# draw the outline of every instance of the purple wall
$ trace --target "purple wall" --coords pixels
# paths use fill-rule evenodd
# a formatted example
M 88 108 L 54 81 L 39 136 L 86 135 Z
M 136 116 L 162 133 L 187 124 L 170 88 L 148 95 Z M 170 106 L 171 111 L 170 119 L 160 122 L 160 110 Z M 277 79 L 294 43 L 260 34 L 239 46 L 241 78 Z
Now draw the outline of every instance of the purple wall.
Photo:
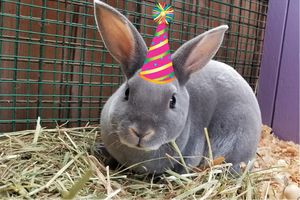
M 292 140 L 299 143 L 299 54 L 299 0 L 270 0 L 269 3 L 266 32 L 265 35 L 264 48 L 260 74 L 258 96 L 259 103 L 262 111 L 263 123 L 272 127 L 276 135 L 285 140 Z

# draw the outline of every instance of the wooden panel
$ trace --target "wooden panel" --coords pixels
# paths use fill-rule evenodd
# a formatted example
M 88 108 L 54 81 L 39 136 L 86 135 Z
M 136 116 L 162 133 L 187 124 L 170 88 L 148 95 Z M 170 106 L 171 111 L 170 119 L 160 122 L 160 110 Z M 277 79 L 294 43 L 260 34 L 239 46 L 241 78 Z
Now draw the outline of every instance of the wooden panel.
M 271 126 L 273 117 L 275 96 L 276 96 L 276 85 L 277 83 L 279 70 L 282 51 L 282 44 L 284 37 L 285 24 L 287 15 L 288 1 L 269 1 L 267 22 L 265 35 L 264 46 L 264 53 L 262 59 L 259 82 L 259 87 L 258 98 L 261 109 L 262 115 L 263 123 Z
M 289 3 L 286 26 L 285 30 L 285 34 L 283 42 L 280 69 L 278 77 L 278 83 L 277 89 L 272 127 L 276 135 L 285 140 L 292 140 L 295 142 L 300 143 L 299 138 L 300 131 L 299 128 L 299 124 L 300 120 L 299 115 L 299 68 L 300 68 L 299 59 L 299 1 L 291 0 Z

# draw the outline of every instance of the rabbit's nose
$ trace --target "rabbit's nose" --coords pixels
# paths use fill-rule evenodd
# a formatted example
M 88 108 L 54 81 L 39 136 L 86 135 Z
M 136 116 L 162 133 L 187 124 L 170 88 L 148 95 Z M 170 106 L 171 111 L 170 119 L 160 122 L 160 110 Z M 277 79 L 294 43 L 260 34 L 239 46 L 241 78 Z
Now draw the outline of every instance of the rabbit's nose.
M 154 134 L 154 131 L 152 130 L 143 131 L 139 131 L 135 128 L 134 127 L 130 127 L 129 130 L 130 134 L 134 135 L 142 139 L 143 138 L 147 136 L 150 136 Z

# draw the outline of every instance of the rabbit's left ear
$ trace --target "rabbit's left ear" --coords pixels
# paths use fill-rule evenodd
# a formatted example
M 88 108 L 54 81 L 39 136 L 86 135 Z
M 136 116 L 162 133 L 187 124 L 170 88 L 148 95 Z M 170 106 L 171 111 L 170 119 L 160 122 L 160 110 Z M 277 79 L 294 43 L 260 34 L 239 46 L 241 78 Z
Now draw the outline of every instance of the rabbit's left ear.
M 141 36 L 136 29 L 128 19 L 115 9 L 110 6 L 99 0 L 94 0 L 94 5 L 95 17 L 97 24 L 98 29 L 100 33 L 104 43 L 106 47 L 109 51 L 112 56 L 121 64 L 124 73 L 128 79 L 133 76 L 136 71 L 143 65 L 144 60 L 146 56 L 147 48 L 145 43 Z
M 180 84 L 185 84 L 188 80 L 191 74 L 199 70 L 207 64 L 211 60 L 218 50 L 222 43 L 225 31 L 229 28 L 226 24 L 221 26 L 217 27 L 206 32 L 189 41 L 184 44 L 174 53 L 172 57 L 175 73 L 176 76 Z

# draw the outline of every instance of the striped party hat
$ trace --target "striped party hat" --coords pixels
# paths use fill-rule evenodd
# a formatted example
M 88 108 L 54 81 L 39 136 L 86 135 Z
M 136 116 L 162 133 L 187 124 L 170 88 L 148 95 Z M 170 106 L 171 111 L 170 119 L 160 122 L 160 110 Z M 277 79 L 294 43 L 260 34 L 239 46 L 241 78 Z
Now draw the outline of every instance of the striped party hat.
M 153 16 L 154 21 L 158 23 L 155 34 L 150 47 L 147 53 L 146 58 L 139 74 L 140 77 L 147 81 L 154 83 L 160 84 L 164 84 L 173 81 L 175 78 L 174 72 L 168 40 L 168 36 L 167 29 L 166 25 L 169 24 L 174 17 L 174 11 L 171 6 L 165 3 L 158 3 L 153 10 Z

